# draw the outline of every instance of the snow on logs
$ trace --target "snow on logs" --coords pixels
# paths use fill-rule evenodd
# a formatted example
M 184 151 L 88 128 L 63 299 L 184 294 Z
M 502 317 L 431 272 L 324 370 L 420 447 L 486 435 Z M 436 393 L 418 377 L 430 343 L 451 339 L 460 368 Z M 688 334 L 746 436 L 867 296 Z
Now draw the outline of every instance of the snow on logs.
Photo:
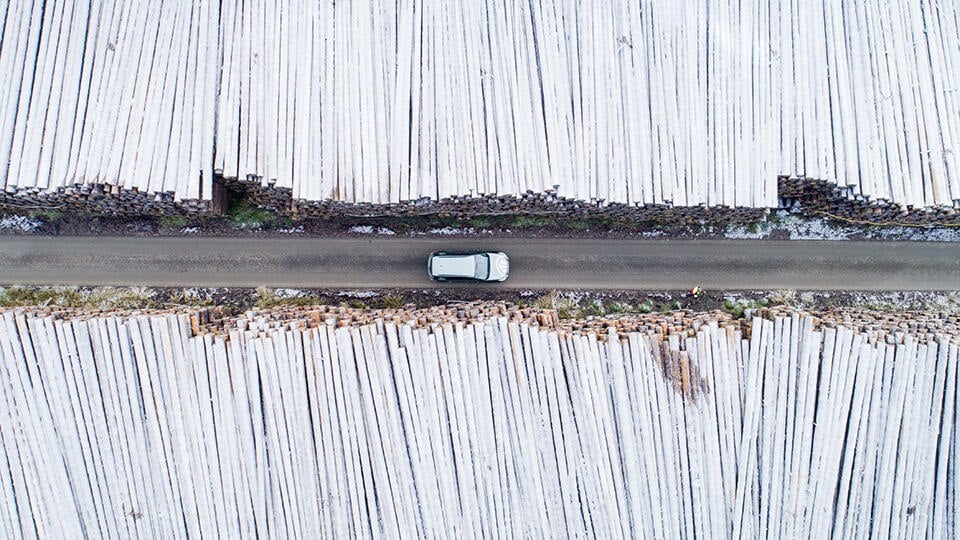
M 960 204 L 960 95 L 955 76 L 960 70 L 960 2 L 799 0 L 795 2 L 713 0 L 678 4 L 673 0 L 519 3 L 500 0 L 329 2 L 271 0 L 264 2 L 95 2 L 9 0 L 5 5 L 0 47 L 0 167 L 7 192 L 45 190 L 99 182 L 145 193 L 172 193 L 178 199 L 210 199 L 213 172 L 292 190 L 294 200 L 381 203 L 484 194 L 515 195 L 558 188 L 558 195 L 578 200 L 686 206 L 776 207 L 778 175 L 830 180 L 850 196 L 917 208 Z
M 474 537 L 862 537 L 877 531 L 892 537 L 955 537 L 958 347 L 956 321 L 933 317 L 923 321 L 858 315 L 830 320 L 792 312 L 765 312 L 748 324 L 713 315 L 670 315 L 608 319 L 605 332 L 557 330 L 549 312 L 419 325 L 416 315 L 373 316 L 368 324 L 351 324 L 340 311 L 288 313 L 262 312 L 214 325 L 193 314 L 103 314 L 85 317 L 11 311 L 0 313 L 0 532 L 2 537 Z M 648 330 L 624 333 L 624 320 Z

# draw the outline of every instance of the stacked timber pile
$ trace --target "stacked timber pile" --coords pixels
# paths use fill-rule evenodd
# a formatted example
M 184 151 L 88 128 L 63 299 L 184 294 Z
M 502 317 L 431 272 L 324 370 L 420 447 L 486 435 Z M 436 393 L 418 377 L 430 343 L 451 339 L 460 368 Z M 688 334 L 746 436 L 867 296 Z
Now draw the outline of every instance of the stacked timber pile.
M 798 202 L 802 210 L 809 215 L 824 215 L 871 223 L 906 223 L 913 224 L 960 223 L 960 200 L 954 200 L 953 206 L 922 207 L 916 208 L 895 203 L 886 199 L 876 199 L 868 195 L 858 194 L 849 186 L 843 188 L 824 180 L 816 180 L 807 178 L 781 177 L 778 182 L 778 196 L 781 200 L 780 206 L 789 207 Z
M 90 201 L 93 208 L 122 213 L 158 194 L 187 209 L 205 211 L 216 193 L 214 175 L 262 187 L 250 191 L 273 207 L 289 198 L 312 213 L 343 204 L 378 205 L 473 196 L 479 199 L 547 192 L 587 204 L 620 204 L 628 208 L 683 207 L 770 208 L 778 206 L 778 176 L 820 179 L 844 193 L 842 199 L 884 201 L 901 210 L 936 208 L 952 211 L 960 200 L 960 96 L 953 83 L 960 64 L 960 5 L 949 1 L 933 9 L 918 1 L 880 0 L 869 3 L 803 0 L 793 2 L 713 0 L 678 6 L 671 0 L 562 1 L 543 6 L 499 0 L 461 0 L 428 4 L 374 0 L 361 6 L 348 2 L 199 2 L 169 6 L 146 0 L 96 2 L 12 0 L 6 2 L 0 44 L 0 167 L 5 204 L 70 204 L 73 186 L 95 186 L 117 202 Z
M 784 310 L 759 311 L 748 327 L 721 315 L 683 313 L 638 317 L 631 332 L 613 321 L 602 331 L 559 331 L 550 313 L 494 304 L 470 304 L 444 310 L 365 312 L 337 308 L 255 311 L 225 322 L 212 309 L 175 313 L 75 313 L 52 310 L 6 310 L 0 315 L 0 534 L 5 537 L 227 536 L 330 537 L 860 537 L 879 531 L 889 537 L 954 536 L 960 493 L 957 481 L 958 336 L 955 316 L 885 316 L 856 311 L 811 315 Z
M 386 203 L 474 194 L 514 195 L 558 186 L 558 193 L 573 200 L 685 206 L 776 207 L 778 175 L 793 175 L 821 179 L 905 207 L 952 207 L 960 197 L 960 168 L 953 146 L 960 138 L 960 104 L 951 75 L 960 64 L 958 5 L 953 2 L 927 10 L 921 2 L 881 0 L 867 6 L 826 0 L 733 2 L 724 0 L 678 6 L 672 1 L 559 2 L 546 7 L 487 0 L 424 5 L 375 2 L 360 9 L 350 4 L 317 4 L 296 14 L 249 4 L 223 4 L 222 25 L 238 30 L 223 38 L 224 86 L 219 106 L 216 168 L 227 177 L 255 177 L 291 189 L 294 200 Z
M 169 7 L 156 2 L 91 2 L 12 0 L 5 3 L 3 31 L 0 35 L 0 158 L 7 199 L 68 204 L 90 189 L 106 191 L 115 202 L 91 202 L 91 209 L 124 211 L 129 203 L 150 210 L 153 195 L 171 199 L 189 209 L 206 205 L 212 194 L 215 111 L 220 69 L 217 20 L 219 12 L 216 2 L 182 3 Z
M 723 311 L 698 312 L 687 309 L 658 313 L 561 318 L 555 309 L 545 309 L 507 302 L 492 302 L 477 300 L 418 308 L 411 304 L 404 307 L 377 309 L 351 307 L 347 305 L 284 305 L 262 309 L 252 309 L 238 315 L 229 315 L 220 306 L 181 310 L 147 309 L 135 310 L 103 309 L 91 310 L 53 306 L 13 309 L 14 313 L 32 317 L 47 317 L 56 320 L 81 320 L 110 317 L 149 317 L 173 315 L 187 315 L 193 335 L 209 334 L 228 336 L 237 329 L 251 335 L 266 335 L 279 329 L 309 329 L 321 326 L 356 327 L 387 322 L 428 329 L 445 324 L 467 324 L 503 318 L 510 322 L 566 333 L 591 333 L 603 341 L 610 329 L 620 333 L 640 333 L 664 339 L 671 335 L 695 336 L 703 325 L 713 323 L 726 327 L 735 327 L 749 337 L 751 327 L 750 316 L 771 319 L 794 316 L 798 311 L 785 305 L 746 310 L 747 318 L 737 319 Z M 893 339 L 890 335 L 909 334 L 922 341 L 932 340 L 937 336 L 960 336 L 960 314 L 953 312 L 925 312 L 891 313 L 859 308 L 843 308 L 825 311 L 804 311 L 814 329 L 844 327 L 859 333 Z
M 715 206 L 675 206 L 664 204 L 641 204 L 631 205 L 603 200 L 584 201 L 558 196 L 552 189 L 542 193 L 527 192 L 517 196 L 486 194 L 478 196 L 453 196 L 438 200 L 424 198 L 419 200 L 385 204 L 351 203 L 330 200 L 322 201 L 310 201 L 298 200 L 290 201 L 293 215 L 299 218 L 327 218 L 340 216 L 363 217 L 437 215 L 463 217 L 493 216 L 511 214 L 537 215 L 573 219 L 596 218 L 606 218 L 610 220 L 638 220 L 670 226 L 693 226 L 708 222 L 744 223 L 757 221 L 766 215 L 767 210 L 763 208 Z M 255 196 L 269 201 L 264 206 L 271 206 L 276 203 L 268 196 L 258 194 L 264 190 L 247 188 L 244 193 L 259 193 Z
M 20 189 L 8 186 L 6 190 L 0 193 L 0 208 L 7 209 L 15 212 L 24 209 L 53 209 L 81 213 L 93 212 L 114 215 L 132 216 L 143 215 L 198 215 L 211 213 L 214 202 L 210 200 L 177 200 L 173 192 L 159 193 L 141 192 L 136 187 L 128 189 L 111 184 L 98 183 L 78 184 L 67 187 L 61 187 L 54 190 L 45 190 L 38 188 Z

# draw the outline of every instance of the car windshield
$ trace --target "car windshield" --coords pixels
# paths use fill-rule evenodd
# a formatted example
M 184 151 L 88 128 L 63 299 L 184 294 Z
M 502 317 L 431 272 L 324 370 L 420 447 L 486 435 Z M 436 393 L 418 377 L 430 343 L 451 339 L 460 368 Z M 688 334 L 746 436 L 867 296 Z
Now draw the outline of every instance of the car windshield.
M 479 254 L 473 258 L 475 258 L 475 273 L 474 275 L 476 279 L 487 279 L 489 275 L 489 259 L 488 255 L 484 254 Z

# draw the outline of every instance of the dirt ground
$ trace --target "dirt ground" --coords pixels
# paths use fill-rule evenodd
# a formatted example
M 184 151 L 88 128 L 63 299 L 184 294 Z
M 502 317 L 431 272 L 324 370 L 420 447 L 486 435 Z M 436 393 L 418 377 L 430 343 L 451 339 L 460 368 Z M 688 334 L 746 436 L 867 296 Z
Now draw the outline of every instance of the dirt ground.
M 0 234 L 72 236 L 96 235 L 113 236 L 212 236 L 295 237 L 389 235 L 498 238 L 507 236 L 581 238 L 669 238 L 688 239 L 746 238 L 760 239 L 911 240 L 960 241 L 960 227 L 865 226 L 805 215 L 801 212 L 774 211 L 761 221 L 746 224 L 704 223 L 694 226 L 667 226 L 650 222 L 625 220 L 613 221 L 603 217 L 575 219 L 519 214 L 477 217 L 466 219 L 437 215 L 379 218 L 342 217 L 333 219 L 292 221 L 289 217 L 254 208 L 244 208 L 220 218 L 144 217 L 126 217 L 48 212 L 0 215 Z
M 746 309 L 782 305 L 812 311 L 824 311 L 841 307 L 854 307 L 883 312 L 898 313 L 912 311 L 960 313 L 960 291 L 928 292 L 823 292 L 786 290 L 780 291 L 706 291 L 695 297 L 684 291 L 548 290 L 509 290 L 477 288 L 437 289 L 285 289 L 219 288 L 35 287 L 0 287 L 0 307 L 47 305 L 86 309 L 166 309 L 205 306 L 220 306 L 228 315 L 256 308 L 269 308 L 285 305 L 343 305 L 363 309 L 425 307 L 475 301 L 499 301 L 524 306 L 556 309 L 561 318 L 587 318 L 600 315 L 667 312 L 679 310 L 702 312 L 721 310 L 740 318 Z

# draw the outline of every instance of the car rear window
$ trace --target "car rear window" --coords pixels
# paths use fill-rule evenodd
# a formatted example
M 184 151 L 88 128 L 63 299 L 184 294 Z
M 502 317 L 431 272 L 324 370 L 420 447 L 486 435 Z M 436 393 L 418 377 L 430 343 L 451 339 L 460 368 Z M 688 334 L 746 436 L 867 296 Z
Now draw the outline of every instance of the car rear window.
M 475 273 L 474 275 L 476 279 L 487 279 L 489 275 L 489 259 L 488 255 L 484 254 L 479 254 L 474 257 L 475 259 Z

